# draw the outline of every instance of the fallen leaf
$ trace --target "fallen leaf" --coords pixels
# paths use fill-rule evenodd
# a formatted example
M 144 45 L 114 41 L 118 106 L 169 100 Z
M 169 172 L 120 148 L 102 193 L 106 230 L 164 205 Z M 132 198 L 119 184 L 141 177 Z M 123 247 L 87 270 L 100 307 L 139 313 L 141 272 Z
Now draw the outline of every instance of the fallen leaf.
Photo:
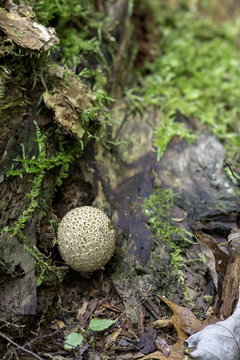
M 59 329 L 64 328 L 66 327 L 64 326 L 66 326 L 64 322 L 60 320 L 57 320 L 56 322 L 57 326 Z
M 145 332 L 140 335 L 139 340 L 140 340 L 138 344 L 137 345 L 137 350 L 142 353 L 145 354 L 147 354 L 156 350 L 155 342 L 157 337 L 157 333 L 155 329 L 151 328 L 147 328 Z
M 80 318 L 85 314 L 89 303 L 88 301 L 84 301 L 83 305 L 82 306 L 82 307 L 77 310 L 77 320 L 79 321 Z
M 69 350 L 74 348 L 82 344 L 83 340 L 83 335 L 75 332 L 71 332 L 67 337 L 64 342 L 64 349 Z
M 116 322 L 114 321 L 116 320 L 104 319 L 92 318 L 90 321 L 89 328 L 90 330 L 95 331 L 102 331 L 107 329 Z
M 162 296 L 159 296 L 161 300 L 165 302 L 172 310 L 174 313 L 171 319 L 174 326 L 177 331 L 178 335 L 178 341 L 183 339 L 183 341 L 187 338 L 190 333 L 193 333 L 202 329 L 204 325 L 201 321 L 196 318 L 192 311 L 184 307 L 175 304 L 169 300 Z
M 158 351 L 154 352 L 145 356 L 142 358 L 140 359 L 143 360 L 152 359 L 165 360 L 163 359 L 167 360 L 166 359 L 165 355 L 164 357 L 162 351 Z M 177 357 L 176 360 L 178 360 Z M 181 359 L 183 359 L 182 357 Z
M 233 312 L 237 302 L 238 298 L 238 289 L 240 281 L 240 256 L 237 256 L 234 262 L 230 263 L 229 264 L 227 268 L 225 277 L 224 278 L 222 289 L 222 304 L 220 310 L 220 315 L 222 318 L 226 318 L 230 316 Z M 231 294 L 231 296 L 228 295 Z
M 184 353 L 184 343 L 187 338 L 189 334 L 193 333 L 202 329 L 206 324 L 205 322 L 202 322 L 196 318 L 194 314 L 189 309 L 177 305 L 172 302 L 164 297 L 160 296 L 158 297 L 163 301 L 172 309 L 174 313 L 171 319 L 172 325 L 176 328 L 178 335 L 178 341 L 173 345 L 169 346 L 169 357 L 164 356 L 162 351 L 156 351 L 145 356 L 142 360 L 153 359 L 164 360 L 168 359 L 169 360 L 183 360 L 185 356 Z M 171 324 L 166 322 L 165 318 L 164 320 L 166 324 Z
M 117 307 L 106 304 L 103 304 L 102 306 L 107 309 L 117 313 L 121 312 L 122 311 L 117 308 Z
M 240 233 L 239 229 L 233 228 L 228 236 L 228 250 L 231 258 L 234 259 L 238 256 L 240 255 Z
M 204 244 L 210 248 L 215 258 L 216 266 L 216 270 L 224 275 L 226 271 L 227 265 L 229 261 L 229 256 L 224 250 L 219 247 L 217 241 L 211 236 L 202 232 L 196 231 L 194 233 L 199 243 L 200 243 Z
M 181 222 L 185 219 L 183 218 L 171 218 L 172 221 L 177 222 Z
M 122 330 L 122 328 L 120 328 L 118 329 L 111 334 L 107 336 L 106 341 L 104 346 L 105 350 L 106 350 L 113 345 L 113 344 L 117 339 L 120 334 L 121 334 Z
M 210 237 L 205 236 L 205 234 L 199 233 L 197 237 L 197 234 L 196 237 L 197 239 L 202 252 L 204 254 L 206 261 L 206 265 L 208 269 L 212 279 L 214 285 L 216 290 L 217 290 L 218 286 L 218 277 L 216 269 L 216 260 L 212 250 L 209 245 L 210 243 Z M 209 241 L 204 241 L 207 239 Z
M 166 341 L 164 340 L 166 339 L 164 339 L 159 336 L 158 336 L 156 340 L 155 344 L 160 351 L 162 351 L 163 355 L 166 357 L 170 356 L 169 355 L 170 350 L 168 345 Z
M 160 319 L 151 323 L 151 326 L 155 328 L 166 328 L 166 327 L 168 328 L 173 326 L 173 323 L 171 319 Z

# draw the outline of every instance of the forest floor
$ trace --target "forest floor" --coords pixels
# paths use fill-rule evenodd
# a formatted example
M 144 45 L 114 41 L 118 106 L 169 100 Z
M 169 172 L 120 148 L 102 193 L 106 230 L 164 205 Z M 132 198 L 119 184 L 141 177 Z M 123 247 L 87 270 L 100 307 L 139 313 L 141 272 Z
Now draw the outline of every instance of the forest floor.
M 105 188 L 98 191 L 94 204 L 113 201 L 114 209 L 122 214 L 125 210 L 131 214 L 126 221 L 119 216 L 116 222 L 117 246 L 118 252 L 104 271 L 98 271 L 88 279 L 70 269 L 61 284 L 39 286 L 37 293 L 38 315 L 27 317 L 27 324 L 11 324 L 12 332 L 4 332 L 9 325 L 6 320 L 0 330 L 0 336 L 6 346 L 2 355 L 2 360 L 67 360 L 156 359 L 182 360 L 191 358 L 184 350 L 184 343 L 190 335 L 219 320 L 224 320 L 232 314 L 237 302 L 240 277 L 240 263 L 238 249 L 240 238 L 238 231 L 239 221 L 239 177 L 237 171 L 240 159 L 237 149 L 239 145 L 239 110 L 235 109 L 239 102 L 238 87 L 240 72 L 237 60 L 240 45 L 232 40 L 237 34 L 236 25 L 225 25 L 240 13 L 240 7 L 233 1 L 221 2 L 221 9 L 212 14 L 210 22 L 193 22 L 193 15 L 183 7 L 159 20 L 162 33 L 161 54 L 156 58 L 154 43 L 153 57 L 138 74 L 140 85 L 126 90 L 128 105 L 134 106 L 136 113 L 128 115 L 133 125 L 127 127 L 124 119 L 117 132 L 124 140 L 117 150 L 107 150 L 99 144 L 95 148 L 94 166 L 98 169 L 99 182 L 104 179 Z M 57 192 L 50 213 L 58 216 L 75 206 L 85 193 L 83 202 L 91 203 L 94 197 L 89 188 L 74 175 L 72 182 L 65 182 Z M 151 233 L 152 237 L 148 247 L 131 250 L 131 255 L 142 255 L 142 264 L 129 260 L 126 281 L 113 275 L 119 265 L 119 254 L 125 243 L 122 236 L 137 242 L 132 234 L 138 225 L 143 238 Z M 166 252 L 171 252 L 162 267 L 158 264 L 160 256 L 158 252 L 155 239 L 165 237 L 170 231 L 172 238 L 166 247 Z M 91 164 L 88 158 L 92 155 L 90 143 L 87 153 L 74 169 L 90 176 L 84 166 Z M 119 168 L 113 169 L 118 150 L 124 161 L 127 152 L 128 157 L 120 173 L 121 181 L 114 180 Z M 146 193 L 144 205 L 145 213 L 141 217 L 134 196 L 136 191 Z M 160 104 L 162 114 L 161 125 L 153 134 L 150 129 L 158 116 L 152 108 Z M 148 128 L 150 120 L 142 128 L 141 121 L 147 108 L 155 119 Z M 49 229 L 42 223 L 40 247 L 44 247 L 44 240 L 51 236 Z M 173 202 L 172 187 L 186 196 L 186 205 L 182 199 Z M 166 186 L 162 193 L 153 192 L 159 182 Z M 164 223 L 175 225 L 161 233 L 158 229 Z M 58 264 L 62 262 L 55 247 L 52 255 Z M 191 233 L 188 244 L 184 243 L 182 230 L 187 237 Z M 219 200 L 217 212 L 213 212 L 212 205 Z M 173 278 L 168 274 L 168 267 L 173 267 Z M 132 199 L 128 202 L 121 201 L 123 195 Z M 204 19 L 204 6 L 198 11 Z M 140 146 L 145 147 L 143 153 L 139 155 Z M 165 281 L 156 285 L 162 275 Z M 225 154 L 230 164 L 224 165 Z M 229 239 L 234 233 L 233 241 L 227 245 Z M 196 118 L 201 108 L 201 120 Z M 174 9 L 175 1 L 168 1 Z M 134 166 L 142 171 L 134 173 Z M 191 243 L 193 234 L 197 242 Z M 115 197 L 113 189 L 120 192 Z M 133 154 L 135 163 L 129 160 Z M 138 147 L 131 143 L 139 141 Z M 118 102 L 111 111 L 116 111 Z M 175 294 L 169 291 L 175 287 Z M 164 209 L 159 213 L 158 206 Z M 155 182 L 149 183 L 155 176 Z M 130 227 L 133 231 L 124 231 Z M 203 256 L 199 256 L 200 248 Z

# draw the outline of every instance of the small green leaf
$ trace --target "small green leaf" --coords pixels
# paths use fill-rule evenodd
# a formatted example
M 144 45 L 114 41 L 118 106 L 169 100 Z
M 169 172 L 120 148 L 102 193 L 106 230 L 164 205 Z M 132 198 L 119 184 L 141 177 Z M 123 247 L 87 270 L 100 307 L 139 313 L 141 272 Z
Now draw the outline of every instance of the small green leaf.
M 83 341 L 83 336 L 80 334 L 75 332 L 71 332 L 73 333 L 69 334 L 65 340 L 64 345 L 64 349 L 68 350 L 80 345 Z
M 104 319 L 100 319 L 94 318 L 90 320 L 89 328 L 94 331 L 102 331 L 108 328 L 113 324 L 116 322 L 114 320 Z

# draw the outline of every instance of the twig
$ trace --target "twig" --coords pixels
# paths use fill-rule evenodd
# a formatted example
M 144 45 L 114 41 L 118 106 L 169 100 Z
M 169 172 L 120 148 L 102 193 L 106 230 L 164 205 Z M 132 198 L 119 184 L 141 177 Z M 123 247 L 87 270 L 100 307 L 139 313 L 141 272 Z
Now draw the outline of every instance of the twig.
M 157 319 L 161 318 L 161 315 L 156 305 L 148 298 L 148 294 L 142 289 L 139 288 L 138 291 L 143 300 L 144 298 L 143 304 L 153 316 Z
M 39 352 L 40 355 L 47 357 L 51 359 L 56 359 L 58 355 L 59 356 L 65 356 L 69 353 L 66 351 L 57 351 L 59 352 L 55 352 L 49 353 Z
M 50 337 L 63 330 L 63 328 L 61 328 L 54 331 L 54 332 L 50 334 L 46 334 L 41 336 L 38 336 L 30 341 L 25 343 L 22 347 L 24 350 L 26 346 L 30 346 L 31 344 L 37 340 L 42 339 L 48 337 Z M 10 349 L 6 354 L 3 359 L 3 360 L 7 358 L 7 356 L 11 354 L 15 349 Z
M 39 336 L 38 336 L 27 343 L 24 344 L 24 347 L 30 345 L 37 340 L 42 339 L 48 337 L 50 337 L 64 330 L 63 328 L 60 328 L 56 330 L 52 333 Z
M 26 349 L 22 346 L 21 346 L 12 340 L 7 336 L 1 332 L 0 331 L 0 336 L 12 344 L 18 349 L 22 350 L 22 351 L 27 353 L 31 355 L 39 360 L 45 360 L 39 356 L 31 351 Z

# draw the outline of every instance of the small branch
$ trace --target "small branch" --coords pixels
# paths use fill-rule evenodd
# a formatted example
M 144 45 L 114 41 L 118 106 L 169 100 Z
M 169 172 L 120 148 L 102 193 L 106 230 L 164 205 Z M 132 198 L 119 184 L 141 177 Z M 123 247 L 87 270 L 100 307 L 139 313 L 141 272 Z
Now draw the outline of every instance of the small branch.
M 43 360 L 43 358 L 42 358 L 36 354 L 29 350 L 28 350 L 16 343 L 4 334 L 1 332 L 0 331 L 0 336 L 12 344 L 18 349 L 22 350 L 22 351 L 27 353 L 31 355 L 39 360 Z
M 22 349 L 25 349 L 26 346 L 30 346 L 31 344 L 37 340 L 42 339 L 48 337 L 50 337 L 64 330 L 61 328 L 54 331 L 54 332 L 50 334 L 46 334 L 41 336 L 38 336 L 30 341 L 25 343 L 22 347 Z M 16 350 L 17 349 L 10 349 L 6 354 L 3 359 L 3 360 L 7 358 L 7 356 L 11 354 L 12 352 Z
M 139 287 L 138 292 L 143 300 L 144 298 L 143 304 L 154 317 L 158 320 L 160 317 L 161 319 L 161 313 L 159 311 L 157 306 L 148 298 L 148 294 L 142 289 L 141 290 Z

